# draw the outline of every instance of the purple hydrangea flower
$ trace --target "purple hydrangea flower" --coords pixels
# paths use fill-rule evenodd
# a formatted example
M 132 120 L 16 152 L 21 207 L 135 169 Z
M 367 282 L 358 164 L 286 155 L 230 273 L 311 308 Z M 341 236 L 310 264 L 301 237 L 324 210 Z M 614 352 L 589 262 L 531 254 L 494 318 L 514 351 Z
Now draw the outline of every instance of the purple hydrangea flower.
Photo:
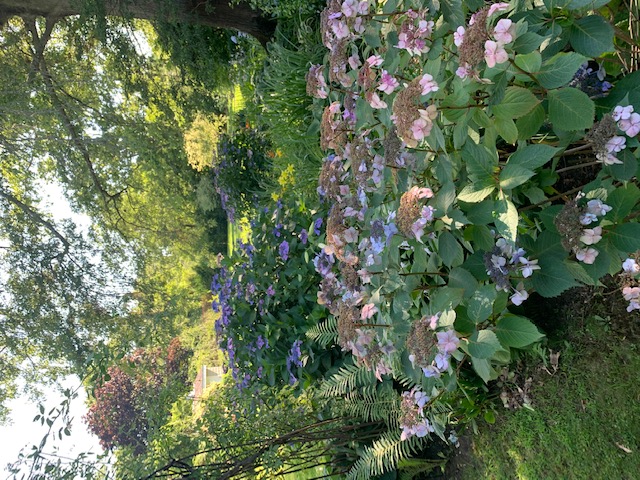
M 284 262 L 288 259 L 289 251 L 289 245 L 288 243 L 285 239 L 279 246 L 279 254 L 281 257 Z
M 321 218 L 317 218 L 314 222 L 314 235 L 318 236 L 319 235 L 321 234 L 321 230 L 320 229 L 323 223 L 323 219 Z

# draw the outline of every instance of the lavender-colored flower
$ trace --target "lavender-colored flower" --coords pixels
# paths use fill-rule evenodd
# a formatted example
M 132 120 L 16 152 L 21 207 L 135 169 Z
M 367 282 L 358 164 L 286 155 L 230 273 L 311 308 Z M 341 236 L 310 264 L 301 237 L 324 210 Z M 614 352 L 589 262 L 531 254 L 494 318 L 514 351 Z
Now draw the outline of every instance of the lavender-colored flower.
M 323 249 L 314 259 L 313 263 L 317 272 L 322 276 L 325 277 L 331 272 L 332 267 L 335 262 L 334 255 L 325 253 Z
M 275 290 L 273 285 L 271 285 L 267 288 L 266 293 L 269 296 L 274 296 L 275 294 Z
M 640 264 L 639 266 L 635 259 L 631 258 L 627 258 L 623 263 L 622 266 L 624 272 L 635 274 L 640 273 Z
M 308 240 L 308 233 L 306 229 L 302 229 L 299 235 L 299 238 L 302 244 L 305 245 L 307 244 Z
M 289 253 L 289 245 L 287 241 L 285 239 L 279 246 L 279 254 L 281 257 L 283 261 L 287 261 Z
M 292 370 L 293 367 L 298 367 L 298 368 L 303 366 L 301 358 L 301 351 L 300 347 L 303 342 L 300 340 L 296 340 L 293 344 L 289 352 L 289 354 L 286 360 L 287 370 L 290 375 L 290 384 L 294 384 L 297 380 Z
M 446 353 L 450 353 L 454 352 L 458 348 L 459 340 L 454 330 L 448 330 L 443 332 L 438 332 L 436 333 L 438 340 L 438 347 L 441 352 Z
M 320 217 L 321 218 L 317 218 L 314 222 L 314 227 L 313 225 L 314 231 L 314 235 L 318 236 L 319 234 L 320 236 L 321 231 L 320 229 L 323 223 L 323 219 Z

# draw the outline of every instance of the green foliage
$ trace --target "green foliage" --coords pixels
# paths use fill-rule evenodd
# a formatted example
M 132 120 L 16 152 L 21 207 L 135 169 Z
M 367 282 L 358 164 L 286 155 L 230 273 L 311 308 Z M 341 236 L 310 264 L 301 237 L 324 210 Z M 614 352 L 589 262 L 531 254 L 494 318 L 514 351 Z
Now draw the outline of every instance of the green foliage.
M 276 32 L 275 41 L 269 44 L 267 59 L 260 78 L 256 86 L 257 103 L 261 105 L 261 111 L 257 113 L 257 122 L 264 126 L 277 153 L 273 161 L 276 172 L 283 170 L 292 163 L 296 171 L 296 188 L 310 193 L 316 181 L 322 153 L 318 147 L 319 131 L 318 122 L 310 108 L 313 102 L 306 93 L 305 77 L 309 64 L 321 61 L 325 51 L 319 40 L 316 20 L 299 21 L 290 33 L 281 28 Z

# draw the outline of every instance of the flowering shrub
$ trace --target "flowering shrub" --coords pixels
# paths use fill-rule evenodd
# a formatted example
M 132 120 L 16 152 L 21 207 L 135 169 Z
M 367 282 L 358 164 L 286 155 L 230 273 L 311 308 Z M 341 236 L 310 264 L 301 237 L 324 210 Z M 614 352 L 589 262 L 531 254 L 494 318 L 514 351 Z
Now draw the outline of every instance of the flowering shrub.
M 270 171 L 271 166 L 270 151 L 270 143 L 262 132 L 246 124 L 238 129 L 232 134 L 222 134 L 217 149 L 217 157 L 214 161 L 214 185 L 217 192 L 220 196 L 223 209 L 227 212 L 228 219 L 232 222 L 236 219 L 238 213 L 240 218 L 256 204 L 257 195 L 263 188 L 261 182 Z
M 292 384 L 301 379 L 307 381 L 317 375 L 331 363 L 331 353 L 312 347 L 305 338 L 305 330 L 327 317 L 324 309 L 317 304 L 317 286 L 320 280 L 311 261 L 316 249 L 312 242 L 319 232 L 314 226 L 322 223 L 322 216 L 307 209 L 301 201 L 279 200 L 274 207 L 266 207 L 259 211 L 251 223 L 250 243 L 238 245 L 232 257 L 224 260 L 224 265 L 213 275 L 212 290 L 214 296 L 213 309 L 220 314 L 216 327 L 221 348 L 227 352 L 232 376 L 241 389 L 256 383 L 265 383 L 271 385 Z
M 381 381 L 394 378 L 411 389 L 402 396 L 401 438 L 405 439 L 434 431 L 443 437 L 448 422 L 463 419 L 451 406 L 465 394 L 460 378 L 471 370 L 485 382 L 495 379 L 516 351 L 539 341 L 542 336 L 519 308 L 534 290 L 543 297 L 553 297 L 578 284 L 597 285 L 602 276 L 619 272 L 622 261 L 640 249 L 640 225 L 635 221 L 640 190 L 636 185 L 640 123 L 639 72 L 630 73 L 606 61 L 615 49 L 624 62 L 628 57 L 623 42 L 614 43 L 614 27 L 596 10 L 608 1 L 543 2 L 534 8 L 526 3 L 439 2 L 330 0 L 321 16 L 323 42 L 330 51 L 326 65 L 312 65 L 307 78 L 309 92 L 323 111 L 321 118 L 321 146 L 329 151 L 320 174 L 318 192 L 329 208 L 323 247 L 313 262 L 322 279 L 318 299 L 336 319 L 338 344 Z M 624 261 L 627 283 L 623 292 L 632 310 L 640 307 L 636 257 Z

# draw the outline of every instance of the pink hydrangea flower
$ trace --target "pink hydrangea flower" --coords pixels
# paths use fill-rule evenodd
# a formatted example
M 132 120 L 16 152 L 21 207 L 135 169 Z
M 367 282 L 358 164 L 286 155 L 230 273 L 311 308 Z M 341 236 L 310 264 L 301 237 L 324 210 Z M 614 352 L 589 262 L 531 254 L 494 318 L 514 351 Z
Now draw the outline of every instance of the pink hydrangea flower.
M 499 2 L 501 3 L 496 3 L 492 5 L 489 9 L 488 13 L 488 17 L 498 12 L 505 11 L 510 7 L 509 3 L 503 2 Z
M 580 241 L 582 241 L 586 245 L 592 245 L 598 243 L 602 238 L 602 227 L 598 226 L 592 229 L 583 229 L 583 233 L 580 237 Z
M 459 26 L 454 33 L 454 43 L 456 47 L 460 47 L 462 44 L 464 40 L 465 29 L 463 26 Z
M 612 116 L 615 121 L 625 120 L 629 119 L 635 108 L 631 105 L 627 106 L 616 106 L 613 111 Z
M 387 108 L 387 103 L 381 100 L 377 93 L 373 92 L 368 92 L 370 93 L 366 94 L 366 98 L 371 107 L 375 109 L 382 109 Z
M 471 67 L 467 64 L 463 65 L 465 66 L 459 66 L 455 73 L 460 78 L 464 79 L 469 77 L 472 75 L 472 71 Z
M 373 315 L 378 312 L 378 308 L 373 303 L 369 303 L 364 305 L 361 311 L 361 319 L 364 320 L 370 319 Z
M 496 41 L 503 44 L 507 44 L 512 42 L 514 38 L 515 34 L 515 26 L 510 19 L 500 19 L 497 23 L 494 29 L 494 37 Z
M 628 119 L 621 119 L 618 123 L 618 127 L 628 136 L 632 138 L 636 136 L 640 133 L 640 114 L 633 112 Z
M 397 81 L 394 76 L 390 74 L 385 70 L 383 70 L 381 78 L 381 82 L 377 89 L 382 91 L 387 94 L 391 94 L 399 85 L 398 79 Z
M 576 256 L 577 260 L 590 265 L 594 263 L 596 258 L 599 254 L 599 251 L 590 247 L 585 249 L 580 249 L 576 252 Z
M 378 55 L 371 55 L 371 56 L 367 58 L 366 63 L 368 63 L 370 67 L 380 66 L 383 62 L 384 61 L 382 57 Z
M 437 91 L 439 89 L 438 85 L 430 74 L 424 74 L 419 82 L 419 83 L 422 88 L 421 95 L 427 95 L 428 93 Z
M 438 348 L 441 352 L 446 353 L 450 353 L 454 352 L 457 348 L 459 343 L 459 339 L 456 334 L 454 330 L 449 330 L 442 332 L 437 332 L 436 335 L 438 339 Z
M 487 40 L 485 43 L 485 60 L 488 66 L 492 68 L 497 64 L 503 63 L 507 61 L 509 57 L 503 45 L 491 40 Z
M 605 147 L 609 153 L 616 153 L 622 151 L 626 146 L 626 137 L 620 136 L 615 136 L 610 139 L 606 143 Z

